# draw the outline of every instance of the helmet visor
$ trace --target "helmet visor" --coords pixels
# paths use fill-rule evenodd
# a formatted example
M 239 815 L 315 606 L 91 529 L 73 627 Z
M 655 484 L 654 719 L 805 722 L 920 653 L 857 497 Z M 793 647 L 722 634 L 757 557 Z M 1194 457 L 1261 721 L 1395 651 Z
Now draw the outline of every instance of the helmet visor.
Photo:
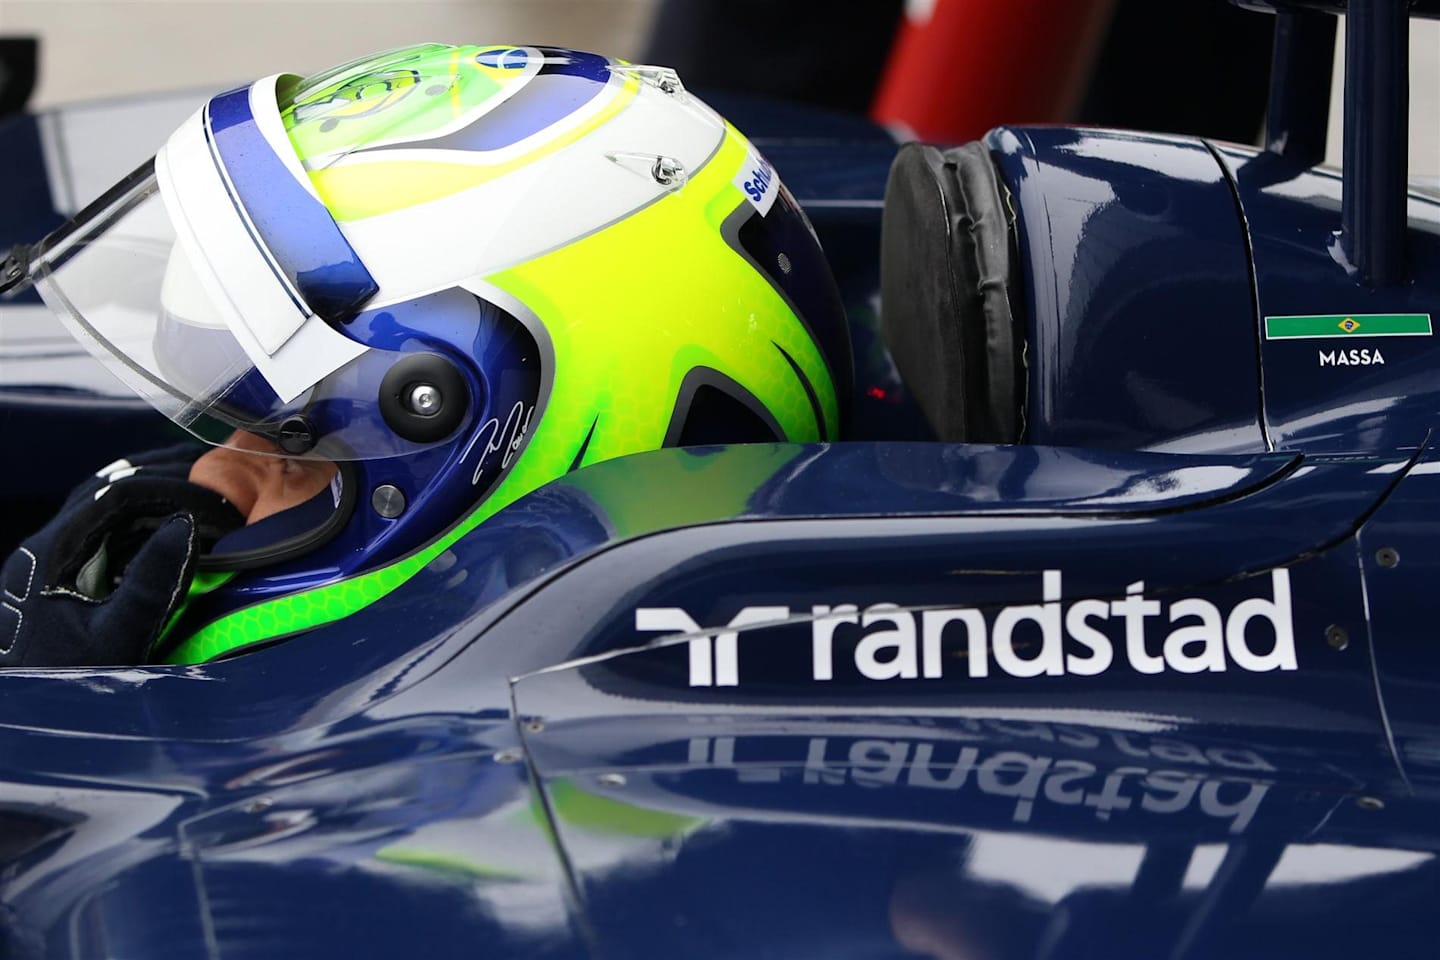
M 31 278 L 44 301 L 59 317 L 73 337 L 128 387 L 171 420 L 206 442 L 222 446 L 236 428 L 278 439 L 299 429 L 310 438 L 282 445 L 292 453 L 334 460 L 355 460 L 404 455 L 434 444 L 401 439 L 375 415 L 377 381 L 402 354 L 368 348 L 318 321 L 324 349 L 343 351 L 345 359 L 333 372 L 289 399 L 280 396 L 237 339 L 227 313 L 235 310 L 198 255 L 180 240 L 150 161 L 37 246 L 31 258 Z

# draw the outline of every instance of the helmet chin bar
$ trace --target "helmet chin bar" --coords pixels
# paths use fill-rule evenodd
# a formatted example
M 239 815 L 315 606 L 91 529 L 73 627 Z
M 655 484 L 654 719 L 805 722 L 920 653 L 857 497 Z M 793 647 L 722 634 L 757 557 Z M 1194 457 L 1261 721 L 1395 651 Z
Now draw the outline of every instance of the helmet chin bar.
M 358 497 L 359 477 L 354 463 L 342 461 L 336 464 L 338 472 L 334 483 L 304 503 L 282 511 L 223 537 L 198 559 L 198 569 L 206 571 L 246 571 L 269 566 L 310 553 L 334 539 L 350 521 Z

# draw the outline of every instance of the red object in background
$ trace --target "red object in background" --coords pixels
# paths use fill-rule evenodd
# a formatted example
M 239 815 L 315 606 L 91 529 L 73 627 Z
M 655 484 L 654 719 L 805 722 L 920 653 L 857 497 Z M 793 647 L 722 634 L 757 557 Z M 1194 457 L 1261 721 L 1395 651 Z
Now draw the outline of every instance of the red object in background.
M 876 122 L 908 131 L 921 140 L 943 142 L 971 141 L 999 123 L 1064 122 L 1078 103 L 1113 6 L 1113 0 L 912 0 L 894 44 L 871 113 Z

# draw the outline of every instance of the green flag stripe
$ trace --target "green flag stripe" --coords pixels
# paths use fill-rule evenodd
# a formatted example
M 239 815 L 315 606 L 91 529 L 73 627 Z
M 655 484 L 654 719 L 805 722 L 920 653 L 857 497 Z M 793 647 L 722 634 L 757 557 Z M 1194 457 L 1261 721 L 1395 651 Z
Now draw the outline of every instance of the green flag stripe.
M 1271 316 L 1265 318 L 1265 339 L 1397 336 L 1428 336 L 1433 333 L 1430 314 L 1338 314 L 1330 315 Z

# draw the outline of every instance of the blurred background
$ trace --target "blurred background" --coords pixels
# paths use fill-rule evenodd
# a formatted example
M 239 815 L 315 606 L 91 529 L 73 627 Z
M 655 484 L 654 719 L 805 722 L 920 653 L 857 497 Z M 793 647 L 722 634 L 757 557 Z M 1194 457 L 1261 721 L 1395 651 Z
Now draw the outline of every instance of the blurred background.
M 939 141 L 968 140 L 998 122 L 1070 121 L 1173 131 L 1255 143 L 1262 123 L 1273 17 L 1243 12 L 1220 0 L 877 0 L 847 5 L 811 0 L 0 0 L 0 36 L 40 39 L 39 69 L 30 104 L 40 107 L 154 91 L 218 89 L 278 70 L 305 73 L 380 49 L 421 41 L 549 43 L 675 66 L 690 86 L 758 93 L 874 116 L 902 133 Z M 1440 177 L 1440 21 L 1415 21 L 1412 26 L 1411 174 Z M 938 46 L 924 29 L 962 9 L 965 26 L 959 40 L 948 27 Z M 1334 85 L 1329 162 L 1338 163 L 1340 83 Z M 950 86 L 935 83 L 935 70 L 950 76 Z M 1058 96 L 1036 89 L 1043 77 Z M 1343 22 L 1336 51 L 1343 51 Z M 924 104 L 927 91 L 939 106 Z
M 278 71 L 306 73 L 374 51 L 423 41 L 492 42 L 538 40 L 627 57 L 637 56 L 644 47 L 657 0 L 0 0 L 0 32 L 33 34 L 42 40 L 41 69 L 33 103 L 40 107 L 87 98 L 191 87 L 224 86 Z

